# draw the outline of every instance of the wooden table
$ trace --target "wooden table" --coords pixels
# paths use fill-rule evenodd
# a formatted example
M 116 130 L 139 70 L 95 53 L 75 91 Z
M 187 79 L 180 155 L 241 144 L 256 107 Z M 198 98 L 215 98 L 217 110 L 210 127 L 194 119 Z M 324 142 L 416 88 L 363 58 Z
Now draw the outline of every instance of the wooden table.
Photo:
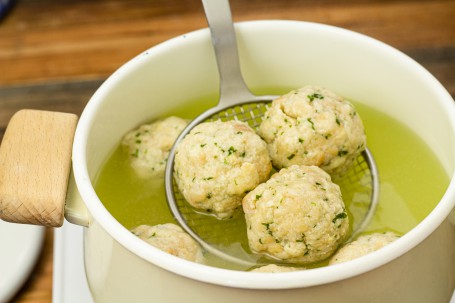
M 125 62 L 140 52 L 169 38 L 206 26 L 201 3 L 196 0 L 100 0 L 96 1 L 82 0 L 63 1 L 39 0 L 19 0 L 6 19 L 0 22 L 0 141 L 11 115 L 21 108 L 30 108 L 62 111 L 80 114 L 89 98 L 105 78 Z M 399 49 L 419 62 L 437 77 L 451 94 L 455 96 L 455 1 L 357 0 L 338 1 L 334 0 L 286 0 L 282 1 L 264 0 L 231 0 L 234 21 L 262 19 L 289 19 L 319 22 L 339 26 L 363 33 L 383 41 Z M 41 257 L 30 278 L 12 302 L 52 302 L 53 246 L 53 230 L 48 228 Z

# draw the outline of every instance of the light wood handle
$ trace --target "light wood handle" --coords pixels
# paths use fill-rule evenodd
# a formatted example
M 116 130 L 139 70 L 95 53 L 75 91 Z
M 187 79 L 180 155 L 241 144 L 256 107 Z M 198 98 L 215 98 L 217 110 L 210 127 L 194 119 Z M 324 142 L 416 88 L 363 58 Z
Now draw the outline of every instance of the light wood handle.
M 77 116 L 73 114 L 32 110 L 21 110 L 12 117 L 6 130 L 0 149 L 0 218 L 10 222 L 43 225 L 57 227 L 63 225 L 64 206 L 71 165 L 72 144 L 77 121 Z

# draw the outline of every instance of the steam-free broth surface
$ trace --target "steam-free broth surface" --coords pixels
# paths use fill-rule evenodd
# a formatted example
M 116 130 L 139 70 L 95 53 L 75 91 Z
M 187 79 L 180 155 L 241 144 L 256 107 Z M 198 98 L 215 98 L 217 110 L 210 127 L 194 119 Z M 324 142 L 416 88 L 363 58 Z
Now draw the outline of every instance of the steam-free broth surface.
M 375 159 L 379 172 L 380 179 L 379 204 L 372 220 L 365 232 L 392 231 L 402 235 L 409 231 L 431 212 L 442 196 L 449 183 L 449 179 L 442 167 L 428 146 L 412 131 L 394 119 L 364 105 L 353 102 L 364 123 L 367 136 L 367 144 Z M 107 160 L 96 178 L 95 190 L 107 209 L 121 224 L 130 229 L 142 224 L 154 225 L 172 222 L 176 223 L 167 206 L 164 188 L 164 179 L 158 178 L 145 180 L 137 177 L 130 167 L 127 154 L 118 146 Z M 246 236 L 246 228 L 243 216 L 235 217 L 234 229 L 224 233 L 218 244 L 228 250 L 249 252 Z M 175 109 L 168 114 L 185 118 L 193 118 L 204 109 L 210 107 L 214 98 L 207 98 L 191 103 L 192 107 Z M 246 269 L 211 256 L 207 256 L 207 264 L 236 269 Z M 345 200 L 352 224 L 361 218 L 356 217 L 356 208 L 367 207 Z M 213 217 L 203 221 L 209 224 L 223 224 Z M 236 242 L 240 235 L 245 241 Z M 326 265 L 325 261 L 314 266 Z

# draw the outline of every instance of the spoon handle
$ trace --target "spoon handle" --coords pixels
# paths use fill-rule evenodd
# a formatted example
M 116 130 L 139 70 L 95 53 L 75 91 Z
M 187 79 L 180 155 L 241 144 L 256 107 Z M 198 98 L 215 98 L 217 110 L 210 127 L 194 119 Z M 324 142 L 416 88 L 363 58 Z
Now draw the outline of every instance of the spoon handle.
M 206 16 L 211 33 L 212 43 L 214 48 L 220 79 L 220 93 L 219 106 L 227 106 L 232 105 L 241 100 L 252 100 L 256 98 L 250 91 L 244 81 L 242 76 L 237 48 L 236 38 L 234 26 L 232 20 L 231 12 L 228 0 L 202 0 Z

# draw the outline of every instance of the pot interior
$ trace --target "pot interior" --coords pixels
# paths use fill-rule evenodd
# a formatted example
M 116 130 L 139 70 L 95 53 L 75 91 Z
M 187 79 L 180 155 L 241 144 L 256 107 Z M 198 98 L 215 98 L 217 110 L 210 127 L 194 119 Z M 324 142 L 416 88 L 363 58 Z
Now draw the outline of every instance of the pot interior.
M 237 31 L 242 71 L 246 82 L 253 92 L 259 93 L 280 94 L 307 84 L 314 84 L 324 86 L 353 101 L 360 107 L 370 108 L 396 120 L 411 130 L 424 142 L 440 164 L 446 179 L 442 187 L 446 187 L 455 170 L 455 136 L 453 100 L 445 90 L 427 71 L 403 54 L 382 43 L 358 34 L 328 26 L 301 22 L 263 21 L 237 24 Z M 141 124 L 183 109 L 194 115 L 215 104 L 218 96 L 218 73 L 208 30 L 206 29 L 177 37 L 140 54 L 122 67 L 108 79 L 92 98 L 81 118 L 81 124 L 87 125 L 79 136 L 84 137 L 87 173 L 91 182 L 95 181 L 102 166 L 118 145 L 125 133 Z M 102 207 L 100 200 L 85 202 L 89 204 L 98 204 L 99 208 L 95 211 L 88 205 L 92 215 L 106 217 L 107 210 L 103 209 L 104 214 L 98 212 Z M 380 122 L 374 128 L 382 128 Z

